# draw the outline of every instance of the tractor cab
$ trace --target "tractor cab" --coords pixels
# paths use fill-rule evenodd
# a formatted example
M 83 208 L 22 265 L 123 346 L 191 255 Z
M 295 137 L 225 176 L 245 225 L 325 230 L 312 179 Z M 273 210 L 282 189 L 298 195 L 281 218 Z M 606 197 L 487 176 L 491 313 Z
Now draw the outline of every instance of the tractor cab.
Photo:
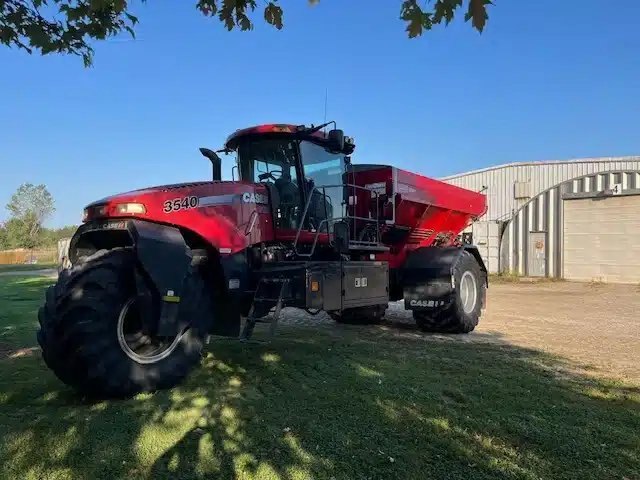
M 340 130 L 331 130 L 326 134 L 320 131 L 325 125 L 314 127 L 283 125 L 266 125 L 238 131 L 229 137 L 225 145 L 226 151 L 237 151 L 237 166 L 241 182 L 265 184 L 269 194 L 276 236 L 280 240 L 291 239 L 301 232 L 318 232 L 329 229 L 333 220 L 344 217 L 344 192 L 342 187 L 348 156 L 355 147 L 350 139 L 346 138 Z

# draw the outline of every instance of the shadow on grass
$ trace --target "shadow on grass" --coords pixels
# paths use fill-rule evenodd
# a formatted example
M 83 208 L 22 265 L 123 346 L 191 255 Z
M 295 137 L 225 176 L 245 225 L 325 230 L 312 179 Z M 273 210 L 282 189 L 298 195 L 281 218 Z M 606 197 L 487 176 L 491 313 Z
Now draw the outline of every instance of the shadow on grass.
M 504 346 L 401 339 L 372 343 L 365 328 L 339 338 L 306 327 L 288 328 L 270 345 L 242 345 L 232 341 L 214 341 L 202 366 L 183 387 L 126 401 L 85 402 L 52 378 L 37 358 L 18 359 L 1 365 L 0 408 L 3 416 L 0 473 L 6 478 L 322 478 L 636 478 L 640 468 L 640 409 L 638 388 L 606 383 L 560 373 L 558 360 L 534 351 Z
M 125 401 L 88 401 L 74 394 L 49 373 L 38 356 L 0 359 L 0 478 L 94 479 L 139 478 L 168 479 L 214 478 L 225 479 L 416 479 L 439 478 L 480 479 L 507 478 L 527 479 L 542 478 L 565 479 L 640 478 L 640 388 L 577 375 L 566 360 L 505 344 L 469 342 L 458 336 L 428 336 L 408 327 L 396 327 L 389 322 L 378 328 L 285 326 L 270 344 L 245 345 L 233 340 L 216 340 L 210 345 L 202 365 L 182 387 Z M 11 323 L 35 335 L 34 317 L 43 286 L 27 284 L 31 301 L 10 303 Z M 10 341 L 23 344 L 26 338 L 22 333 Z

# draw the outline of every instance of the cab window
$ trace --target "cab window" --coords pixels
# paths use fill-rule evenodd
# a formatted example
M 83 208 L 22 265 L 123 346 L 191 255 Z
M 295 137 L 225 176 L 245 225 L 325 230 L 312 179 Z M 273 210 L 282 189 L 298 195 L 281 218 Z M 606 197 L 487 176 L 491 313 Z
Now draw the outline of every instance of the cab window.
M 278 140 L 258 140 L 258 141 L 241 144 L 238 149 L 239 164 L 241 179 L 249 182 L 266 184 L 269 188 L 276 226 L 280 228 L 293 229 L 298 228 L 302 205 L 302 198 L 296 165 L 297 153 L 297 146 L 294 142 Z

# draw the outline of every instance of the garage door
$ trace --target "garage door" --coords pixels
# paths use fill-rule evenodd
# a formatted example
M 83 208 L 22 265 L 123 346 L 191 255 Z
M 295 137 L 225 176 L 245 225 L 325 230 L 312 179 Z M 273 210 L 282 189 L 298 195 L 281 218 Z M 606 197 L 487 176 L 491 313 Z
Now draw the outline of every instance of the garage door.
M 566 279 L 591 281 L 595 280 L 609 282 L 634 283 L 640 282 L 640 194 L 631 196 L 617 196 L 593 199 L 568 199 L 564 201 L 564 275 Z

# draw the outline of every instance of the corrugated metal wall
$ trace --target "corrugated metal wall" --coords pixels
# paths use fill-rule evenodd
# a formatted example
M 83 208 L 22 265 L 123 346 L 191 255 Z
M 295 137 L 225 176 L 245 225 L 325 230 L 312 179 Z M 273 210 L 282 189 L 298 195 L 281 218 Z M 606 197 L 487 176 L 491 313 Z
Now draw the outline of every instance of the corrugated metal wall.
M 527 246 L 523 240 L 533 226 L 539 229 L 551 228 L 557 233 L 562 223 L 561 196 L 557 187 L 565 182 L 571 182 L 562 188 L 579 189 L 576 191 L 598 191 L 606 189 L 611 182 L 610 173 L 619 174 L 624 188 L 639 188 L 640 156 L 624 157 L 610 157 L 561 161 L 514 163 L 446 177 L 440 180 L 471 190 L 480 191 L 487 195 L 488 211 L 473 227 L 474 237 L 476 229 L 483 233 L 497 231 L 484 226 L 480 222 L 498 223 L 497 237 L 486 239 L 488 244 L 500 245 L 498 262 L 489 255 L 485 259 L 491 272 L 508 270 L 525 274 L 527 253 L 520 249 Z M 559 237 L 550 234 L 545 246 L 548 275 L 560 275 L 562 262 Z M 556 212 L 549 225 L 550 212 Z
M 600 172 L 619 171 L 640 171 L 640 156 L 572 160 L 568 161 L 540 162 L 517 163 L 494 167 L 442 178 L 440 180 L 471 190 L 480 191 L 486 186 L 484 193 L 487 195 L 488 211 L 482 221 L 507 220 L 531 198 L 515 199 L 515 185 L 519 182 L 528 182 L 530 197 L 534 196 L 564 181 Z
M 529 233 L 534 232 L 546 232 L 546 242 L 544 246 L 546 262 L 546 274 L 550 277 L 561 277 L 563 262 L 563 194 L 578 193 L 599 192 L 607 190 L 614 184 L 622 184 L 622 193 L 640 189 L 640 165 L 635 170 L 613 171 L 591 175 L 587 175 L 565 181 L 537 195 L 519 209 L 513 217 L 506 225 L 500 243 L 500 271 L 507 271 L 523 275 L 528 275 Z

